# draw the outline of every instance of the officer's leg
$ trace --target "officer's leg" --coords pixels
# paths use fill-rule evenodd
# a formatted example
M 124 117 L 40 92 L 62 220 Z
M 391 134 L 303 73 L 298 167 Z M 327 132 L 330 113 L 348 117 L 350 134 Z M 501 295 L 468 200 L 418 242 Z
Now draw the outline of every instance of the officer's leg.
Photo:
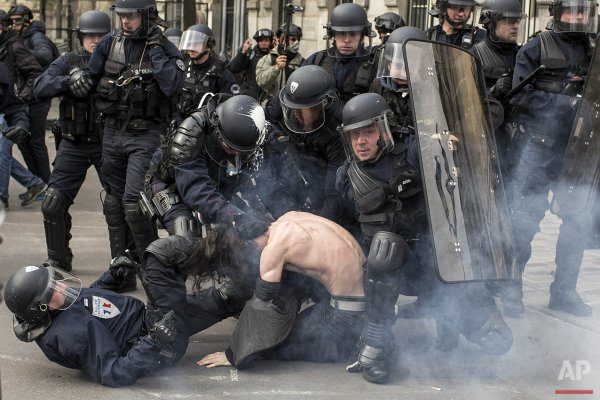
M 122 201 L 126 180 L 127 159 L 124 153 L 122 139 L 117 132 L 110 128 L 105 128 L 103 141 L 101 170 L 102 182 L 107 192 L 103 206 L 103 210 L 108 227 L 111 252 L 111 257 L 114 258 L 125 254 L 125 251 L 128 247 L 128 229 L 123 208 Z
M 402 236 L 388 232 L 378 232 L 373 237 L 367 261 L 368 268 L 365 285 L 367 325 L 363 331 L 361 347 L 359 354 L 359 363 L 363 368 L 363 375 L 367 381 L 378 383 L 382 383 L 388 380 L 390 365 L 390 355 L 394 345 L 394 339 L 391 328 L 395 320 L 394 307 L 399 295 L 399 290 L 396 275 L 405 257 L 408 247 Z
M 108 226 L 111 258 L 114 258 L 125 254 L 125 251 L 128 247 L 128 227 L 125 218 L 124 210 L 121 202 L 119 198 L 107 192 L 103 205 L 103 212 Z
M 67 270 L 71 270 L 72 253 L 69 244 L 71 237 L 71 215 L 67 212 L 85 179 L 90 163 L 85 145 L 77 145 L 65 139 L 61 145 L 54 161 L 54 168 L 51 175 L 47 195 L 42 207 L 48 252 L 49 262 L 55 263 L 60 267 Z
M 498 310 L 495 302 L 491 294 L 483 283 L 474 282 L 454 285 L 451 285 L 458 297 L 459 312 L 462 320 L 461 333 L 470 341 L 480 346 L 486 351 L 492 354 L 500 355 L 506 353 L 511 349 L 513 342 L 513 338 L 512 331 L 505 322 Z
M 149 134 L 145 135 L 124 137 L 125 145 L 125 151 L 127 155 L 126 181 L 123 198 L 123 205 L 125 212 L 125 217 L 132 234 L 140 260 L 147 246 L 152 242 L 158 238 L 157 228 L 151 220 L 143 214 L 139 206 L 140 190 L 142 192 L 145 175 L 149 168 L 152 155 L 156 149 L 160 144 L 160 138 L 158 134 Z
M 525 145 L 520 158 L 516 164 L 512 182 L 511 223 L 515 246 L 518 272 L 522 274 L 531 255 L 531 244 L 535 235 L 539 230 L 540 223 L 549 207 L 547 198 L 550 188 L 550 178 L 545 167 L 553 157 L 549 148 L 542 144 L 528 141 Z M 524 311 L 522 299 L 522 282 L 519 276 L 518 281 L 502 284 L 500 297 L 502 301 L 506 315 L 517 317 L 522 315 Z
M 52 185 L 47 191 L 41 208 L 44 218 L 44 225 L 49 262 L 67 271 L 71 270 L 72 253 L 68 245 L 68 234 L 66 220 L 67 210 L 71 203 L 70 198 L 56 187 Z
M 28 144 L 27 157 L 23 154 L 26 163 L 31 172 L 40 177 L 44 182 L 48 182 L 50 178 L 50 166 L 48 152 L 45 142 L 46 119 L 50 108 L 50 101 L 36 102 L 30 104 L 30 136 Z
M 560 215 L 563 221 L 561 225 L 556 248 L 556 256 L 555 261 L 556 265 L 555 278 L 550 287 L 550 294 L 549 309 L 564 311 L 579 316 L 586 316 L 591 315 L 592 309 L 589 305 L 585 304 L 577 293 L 576 288 L 579 273 L 584 251 L 586 246 L 586 242 L 590 235 L 593 219 L 591 214 L 587 212 Z
M 187 276 L 179 270 L 179 266 L 191 253 L 193 249 L 193 242 L 178 236 L 172 236 L 156 240 L 150 244 L 144 254 L 146 266 L 145 273 L 149 291 L 156 304 L 152 304 L 149 298 L 150 308 L 158 307 L 163 315 L 172 310 L 175 314 L 177 337 L 171 345 L 178 358 L 184 353 L 187 347 L 189 335 L 186 320 L 186 311 L 187 305 L 185 284 Z M 149 321 L 150 325 L 155 321 Z

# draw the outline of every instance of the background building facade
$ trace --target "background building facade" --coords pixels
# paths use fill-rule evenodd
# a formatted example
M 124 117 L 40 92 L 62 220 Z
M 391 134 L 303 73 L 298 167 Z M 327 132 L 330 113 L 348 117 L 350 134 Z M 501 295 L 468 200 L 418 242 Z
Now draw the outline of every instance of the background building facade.
M 214 31 L 218 51 L 225 49 L 230 55 L 233 49 L 237 49 L 247 37 L 252 37 L 255 31 L 261 28 L 277 29 L 284 21 L 284 6 L 290 2 L 303 7 L 305 11 L 294 13 L 293 22 L 303 28 L 303 38 L 300 52 L 306 56 L 317 50 L 325 48 L 326 43 L 323 38 L 325 31 L 323 27 L 327 22 L 332 9 L 337 5 L 346 1 L 340 0 L 157 0 L 157 4 L 162 17 L 173 27 L 184 28 L 194 23 L 207 23 Z M 75 36 L 69 33 L 72 28 L 77 25 L 78 18 L 83 12 L 94 9 L 106 11 L 113 1 L 99 0 L 0 0 L 0 8 L 7 10 L 13 3 L 24 3 L 34 11 L 34 18 L 45 21 L 48 35 L 55 40 L 62 50 L 68 49 L 70 38 L 74 44 Z M 427 11 L 435 4 L 435 0 L 357 0 L 354 2 L 365 8 L 371 22 L 377 16 L 389 11 L 398 13 L 410 24 L 424 29 L 438 22 L 428 15 Z M 527 28 L 527 36 L 544 29 L 549 19 L 548 10 L 549 0 L 523 0 L 523 12 L 528 13 Z M 373 43 L 378 44 L 380 40 L 376 38 Z M 474 18 L 476 24 L 478 17 L 477 12 Z

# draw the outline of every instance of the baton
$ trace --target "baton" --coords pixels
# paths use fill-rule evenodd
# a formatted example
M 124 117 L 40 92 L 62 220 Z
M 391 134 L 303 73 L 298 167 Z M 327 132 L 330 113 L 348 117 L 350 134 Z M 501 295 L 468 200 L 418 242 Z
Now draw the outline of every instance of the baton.
M 546 69 L 546 65 L 542 64 L 526 77 L 516 86 L 509 91 L 503 98 L 502 101 L 506 103 L 519 92 L 530 82 L 538 76 L 542 72 Z
M 135 271 L 142 284 L 142 286 L 147 296 L 149 302 L 151 306 L 154 310 L 153 310 L 157 315 L 160 320 L 164 315 L 158 306 L 156 302 L 154 297 L 150 291 L 148 287 L 147 280 L 146 280 L 142 270 L 141 264 L 136 262 L 131 253 L 130 249 L 125 249 L 125 255 L 132 261 L 135 266 Z

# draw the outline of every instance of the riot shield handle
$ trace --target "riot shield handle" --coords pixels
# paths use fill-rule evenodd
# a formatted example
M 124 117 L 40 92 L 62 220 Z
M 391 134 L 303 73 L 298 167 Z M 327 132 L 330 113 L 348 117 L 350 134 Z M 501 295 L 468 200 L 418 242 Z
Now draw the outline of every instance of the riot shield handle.
M 542 64 L 526 77 L 516 86 L 511 89 L 504 97 L 502 100 L 504 103 L 508 103 L 511 99 L 513 97 L 517 94 L 528 84 L 546 69 L 546 65 Z

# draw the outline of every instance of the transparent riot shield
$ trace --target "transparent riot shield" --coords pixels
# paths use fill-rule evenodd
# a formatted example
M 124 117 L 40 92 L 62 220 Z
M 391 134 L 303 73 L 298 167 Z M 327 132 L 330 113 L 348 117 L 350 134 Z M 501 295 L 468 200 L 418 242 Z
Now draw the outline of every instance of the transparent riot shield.
M 579 212 L 599 208 L 597 204 L 600 187 L 600 59 L 596 50 L 591 62 L 586 84 L 565 153 L 564 162 L 559 181 L 559 187 L 553 199 L 553 211 L 559 213 L 562 205 L 570 212 Z
M 461 48 L 441 43 L 411 40 L 406 42 L 404 54 L 418 139 L 423 180 L 439 278 L 446 283 L 476 281 L 506 280 L 515 278 L 515 253 L 492 127 L 490 123 L 485 100 L 483 80 L 476 60 L 471 54 Z

